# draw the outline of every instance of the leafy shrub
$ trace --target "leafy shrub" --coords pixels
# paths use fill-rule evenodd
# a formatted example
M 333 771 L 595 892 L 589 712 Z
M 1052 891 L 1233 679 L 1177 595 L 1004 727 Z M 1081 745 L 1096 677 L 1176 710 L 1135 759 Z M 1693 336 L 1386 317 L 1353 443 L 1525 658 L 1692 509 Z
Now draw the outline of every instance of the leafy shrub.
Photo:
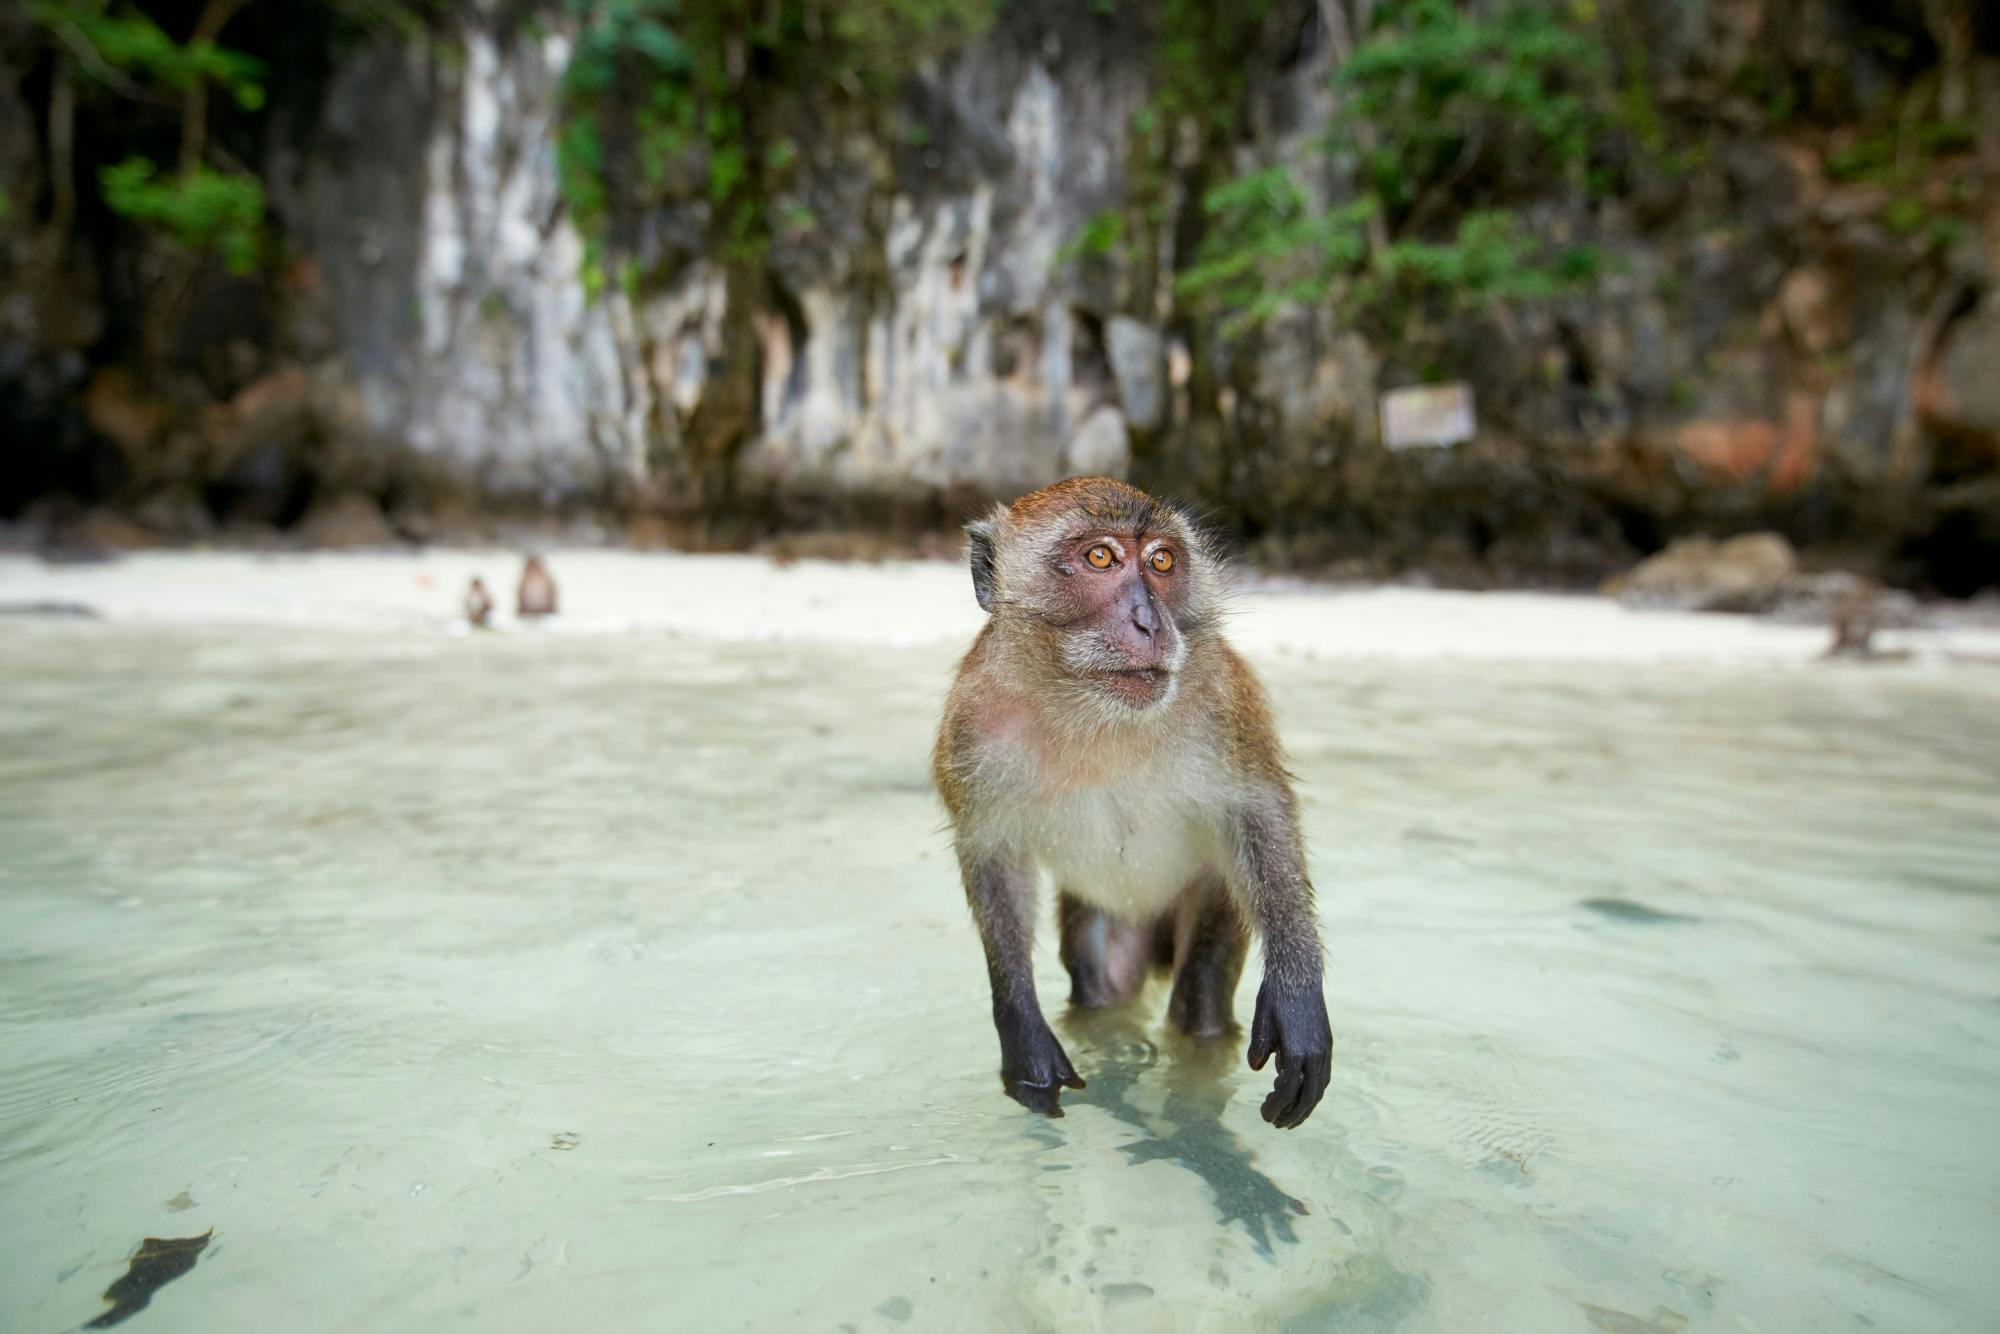
M 1519 0 L 1482 13 L 1445 0 L 1387 0 L 1377 8 L 1375 26 L 1333 76 L 1343 106 L 1320 148 L 1354 180 L 1354 198 L 1321 208 L 1282 166 L 1252 172 L 1207 192 L 1202 203 L 1210 225 L 1192 265 L 1179 276 L 1179 291 L 1199 306 L 1223 312 L 1226 335 L 1263 322 L 1285 304 L 1333 300 L 1347 315 L 1397 326 L 1415 309 L 1452 311 L 1490 301 L 1539 301 L 1592 279 L 1598 257 L 1588 247 L 1554 248 L 1542 243 L 1501 200 L 1545 176 L 1551 162 L 1579 177 L 1592 152 L 1620 122 L 1603 43 L 1564 7 Z
M 710 209 L 711 235 L 726 256 L 753 256 L 794 210 L 771 210 L 798 161 L 798 147 L 778 124 L 786 101 L 818 109 L 856 101 L 883 108 L 918 61 L 946 40 L 985 21 L 989 0 L 847 0 L 839 5 L 793 0 L 746 6 L 733 0 L 566 0 L 579 31 L 563 84 L 564 124 L 557 143 L 560 180 L 565 198 L 589 248 L 585 282 L 601 289 L 606 225 L 615 202 L 637 208 L 705 198 Z
M 205 79 L 226 87 L 242 109 L 254 111 L 264 106 L 266 69 L 262 61 L 207 40 L 181 43 L 168 36 L 150 17 L 135 9 L 110 9 L 100 0 L 26 0 L 28 17 L 66 38 L 72 47 L 82 44 L 93 57 L 78 63 L 84 76 L 102 81 L 108 76 L 150 78 L 183 93 Z
M 141 223 L 157 226 L 176 242 L 191 248 L 217 247 L 232 273 L 246 274 L 256 266 L 265 200 L 262 186 L 255 176 L 200 167 L 170 176 L 161 176 L 155 163 L 137 155 L 100 171 L 100 184 L 108 207 Z

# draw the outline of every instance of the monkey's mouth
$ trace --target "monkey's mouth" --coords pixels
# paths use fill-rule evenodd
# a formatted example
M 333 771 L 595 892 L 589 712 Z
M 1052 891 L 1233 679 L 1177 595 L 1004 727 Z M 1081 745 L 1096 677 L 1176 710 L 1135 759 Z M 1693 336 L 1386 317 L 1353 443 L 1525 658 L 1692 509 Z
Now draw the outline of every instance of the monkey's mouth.
M 1097 673 L 1097 679 L 1103 683 L 1112 694 L 1128 704 L 1143 705 L 1153 703 L 1164 694 L 1170 679 L 1170 674 L 1166 669 L 1154 667 L 1111 670 Z

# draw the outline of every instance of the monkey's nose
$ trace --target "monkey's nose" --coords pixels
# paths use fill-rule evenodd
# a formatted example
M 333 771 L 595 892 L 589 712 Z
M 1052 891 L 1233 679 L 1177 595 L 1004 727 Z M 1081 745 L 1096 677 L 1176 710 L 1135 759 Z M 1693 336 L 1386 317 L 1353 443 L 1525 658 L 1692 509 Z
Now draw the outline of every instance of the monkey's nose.
M 1157 634 L 1158 622 L 1150 597 L 1142 597 L 1134 601 L 1131 612 L 1132 623 L 1150 640 Z

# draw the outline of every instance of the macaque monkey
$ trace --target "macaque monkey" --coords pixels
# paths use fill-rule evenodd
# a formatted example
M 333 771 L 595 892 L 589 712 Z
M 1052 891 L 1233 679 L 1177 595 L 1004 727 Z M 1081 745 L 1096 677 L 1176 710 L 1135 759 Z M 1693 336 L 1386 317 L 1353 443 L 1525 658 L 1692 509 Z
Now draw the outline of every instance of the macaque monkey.
M 539 557 L 532 555 L 526 558 L 517 593 L 517 613 L 522 619 L 556 614 L 557 609 L 557 593 L 555 584 Z
M 470 582 L 464 598 L 463 608 L 466 619 L 475 628 L 490 628 L 490 619 L 493 606 L 493 601 L 481 578 L 475 576 Z
M 1881 587 L 1875 581 L 1863 579 L 1838 597 L 1831 610 L 1830 622 L 1833 638 L 1825 656 L 1867 658 L 1877 655 L 1872 640 L 1881 622 Z
M 1039 1007 L 1031 967 L 1038 879 L 1046 874 L 1057 893 L 1062 956 L 1078 1007 L 1116 1005 L 1134 997 L 1154 962 L 1172 966 L 1169 1020 L 1191 1036 L 1220 1036 L 1233 1030 L 1232 1000 L 1253 929 L 1261 940 L 1263 973 L 1246 1052 L 1253 1070 L 1277 1056 L 1276 1085 L 1261 1107 L 1264 1120 L 1284 1129 L 1303 1123 L 1330 1080 L 1332 1041 L 1322 993 L 1322 960 L 1294 795 L 1258 681 L 1220 634 L 1220 560 L 1186 515 L 1110 478 L 1073 478 L 1028 495 L 967 526 L 973 592 L 990 617 L 957 670 L 934 751 L 933 776 L 951 820 L 963 884 L 985 949 L 1005 1092 L 1030 1109 L 1059 1117 L 1060 1089 L 1084 1087 Z
M 1912 655 L 1909 649 L 1882 649 L 1875 646 L 1874 636 L 1887 620 L 1884 589 L 1878 581 L 1863 578 L 1837 598 L 1830 615 L 1833 639 L 1823 656 L 1834 659 L 1849 659 L 1879 663 L 1908 661 Z M 1968 655 L 1950 655 L 1963 658 Z

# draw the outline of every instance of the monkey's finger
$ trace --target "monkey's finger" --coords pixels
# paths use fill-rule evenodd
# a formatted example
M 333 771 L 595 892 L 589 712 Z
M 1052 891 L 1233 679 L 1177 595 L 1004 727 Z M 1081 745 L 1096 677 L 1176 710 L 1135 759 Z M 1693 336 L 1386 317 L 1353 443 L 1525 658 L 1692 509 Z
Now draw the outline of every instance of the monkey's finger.
M 1063 1051 L 1057 1046 L 1048 1064 L 1046 1079 L 1038 1081 L 1052 1088 L 1062 1086 L 1077 1089 L 1085 1087 L 1084 1082 L 1079 1076 Z
M 1261 1111 L 1264 1120 L 1282 1128 L 1286 1128 L 1286 1120 L 1298 1098 L 1304 1079 L 1304 1071 L 1280 1052 L 1277 1076 L 1272 1093 L 1264 1100 Z
M 1246 1055 L 1249 1066 L 1254 1070 L 1261 1071 L 1277 1046 L 1275 1025 L 1266 1008 L 1260 1003 L 1253 1018 L 1251 1037 Z
M 1311 1113 L 1313 1102 L 1308 1085 L 1302 1087 L 1296 1095 L 1293 1103 L 1275 1124 L 1280 1129 L 1294 1129 L 1303 1123 Z
M 1052 1118 L 1060 1118 L 1064 1115 L 1059 1102 L 1059 1088 L 1054 1085 L 1039 1085 L 1018 1082 L 1007 1087 L 1008 1096 L 1030 1110 Z
M 1289 1090 L 1289 1100 L 1280 1107 L 1272 1122 L 1277 1129 L 1290 1129 L 1296 1126 L 1299 1115 L 1299 1104 L 1304 1095 L 1305 1077 L 1302 1068 Z
M 1327 1051 L 1307 1056 L 1300 1062 L 1304 1077 L 1290 1128 L 1296 1128 L 1308 1119 L 1321 1101 L 1331 1079 L 1331 1055 Z
M 1302 1074 L 1301 1085 L 1294 1103 L 1276 1124 L 1281 1128 L 1295 1128 L 1306 1120 L 1319 1103 L 1330 1081 L 1331 1065 L 1330 1055 L 1312 1055 L 1298 1063 Z
M 1281 1114 L 1274 1124 L 1279 1129 L 1295 1129 L 1310 1115 L 1313 1103 L 1309 1082 L 1302 1079 L 1300 1088 L 1296 1091 L 1293 1102 Z
M 1298 1107 L 1294 1125 L 1303 1123 L 1317 1107 L 1330 1084 L 1331 1074 L 1331 1057 L 1321 1056 L 1309 1060 L 1307 1078 Z

